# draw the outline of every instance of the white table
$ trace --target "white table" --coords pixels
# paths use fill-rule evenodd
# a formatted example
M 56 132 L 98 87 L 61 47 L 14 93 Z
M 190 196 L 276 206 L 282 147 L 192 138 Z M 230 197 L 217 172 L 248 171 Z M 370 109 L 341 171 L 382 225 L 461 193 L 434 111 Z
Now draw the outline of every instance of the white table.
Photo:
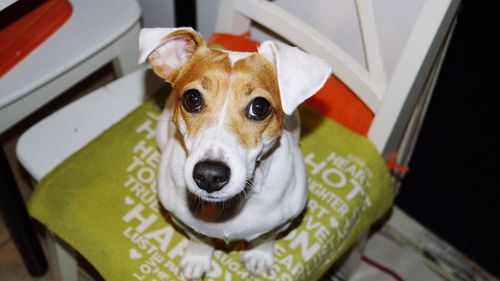
M 0 11 L 6 8 L 18 0 L 0 0 Z
M 52 35 L 12 69 L 0 78 L 0 135 L 35 111 L 86 77 L 106 64 L 112 62 L 117 76 L 121 76 L 137 69 L 138 48 L 137 43 L 138 38 L 140 9 L 136 0 L 70 0 L 73 12 L 68 20 Z M 10 233 L 31 275 L 42 275 L 47 269 L 47 263 L 32 227 L 30 219 L 3 151 L 0 150 L 0 209 Z M 5 9 L 17 0 L 0 0 L 0 10 Z
M 69 19 L 52 35 L 0 79 L 0 134 L 4 131 L 47 103 L 96 70 L 109 62 L 113 62 L 119 76 L 137 69 L 138 48 L 137 44 L 137 34 L 130 34 L 131 29 L 139 30 L 138 20 L 140 15 L 140 8 L 135 0 L 109 0 L 105 1 L 95 0 L 70 0 L 73 12 Z M 125 45 L 122 39 L 128 40 Z M 118 61 L 116 56 L 121 56 Z M 128 35 L 129 38 L 121 38 Z

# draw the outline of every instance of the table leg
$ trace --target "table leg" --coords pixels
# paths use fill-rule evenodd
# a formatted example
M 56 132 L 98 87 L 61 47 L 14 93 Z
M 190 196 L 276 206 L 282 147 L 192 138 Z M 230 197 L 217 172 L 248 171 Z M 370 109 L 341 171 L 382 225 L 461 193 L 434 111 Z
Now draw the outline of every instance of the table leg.
M 9 165 L 4 151 L 0 147 L 0 211 L 12 238 L 30 274 L 34 276 L 39 276 L 44 274 L 48 268 L 46 259 L 36 234 L 33 229 L 32 222 L 25 205 Z
M 193 29 L 197 29 L 196 12 L 196 0 L 174 0 L 175 18 L 175 23 L 177 27 L 189 26 L 193 28 Z

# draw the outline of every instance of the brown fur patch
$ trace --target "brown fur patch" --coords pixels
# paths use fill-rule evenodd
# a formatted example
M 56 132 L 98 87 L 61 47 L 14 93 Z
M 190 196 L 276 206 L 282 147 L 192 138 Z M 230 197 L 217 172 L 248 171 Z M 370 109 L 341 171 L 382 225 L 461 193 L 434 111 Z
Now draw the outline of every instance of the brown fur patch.
M 222 52 L 204 48 L 195 53 L 186 65 L 180 71 L 177 79 L 173 81 L 174 89 L 174 93 L 177 97 L 177 104 L 174 113 L 173 120 L 177 123 L 183 120 L 186 125 L 189 137 L 195 136 L 204 126 L 209 126 L 215 123 L 223 105 L 225 97 L 229 84 L 229 77 L 231 70 L 231 64 L 226 54 Z M 183 94 L 190 89 L 196 89 L 203 95 L 203 102 L 202 111 L 198 113 L 189 113 L 183 107 L 181 101 Z
M 182 122 L 186 124 L 189 138 L 197 135 L 204 126 L 209 126 L 218 121 L 225 103 L 227 102 L 224 124 L 226 128 L 237 135 L 241 144 L 247 148 L 253 148 L 266 139 L 275 138 L 281 134 L 283 115 L 275 69 L 273 65 L 258 53 L 240 60 L 232 65 L 227 53 L 203 47 L 197 50 L 186 64 L 181 68 L 172 82 L 174 87 L 174 93 L 177 97 L 177 104 L 174 111 L 173 120 L 177 125 Z M 258 96 L 266 98 L 271 104 L 273 109 L 270 115 L 262 121 L 249 120 L 246 116 L 246 110 L 251 100 Z M 181 102 L 182 96 L 188 89 L 197 89 L 203 96 L 204 101 L 202 111 L 198 113 L 189 113 L 183 107 Z
M 190 57 L 200 48 L 205 47 L 205 43 L 198 33 L 191 30 L 179 30 L 174 32 L 163 38 L 162 42 L 166 42 L 170 40 L 183 40 L 187 45 L 184 51 L 186 53 L 186 57 Z M 179 69 L 174 69 L 167 65 L 162 64 L 158 59 L 162 56 L 156 49 L 148 58 L 149 62 L 152 67 L 154 72 L 159 76 L 165 79 L 166 81 L 171 82 L 175 79 L 178 73 Z M 161 46 L 157 47 L 161 49 Z
M 255 54 L 251 56 L 236 62 L 233 68 L 233 78 L 232 89 L 233 91 L 228 108 L 228 114 L 232 118 L 228 120 L 229 128 L 238 135 L 241 143 L 247 148 L 253 148 L 263 141 L 263 138 L 269 139 L 277 137 L 281 134 L 282 129 L 283 115 L 276 73 L 274 66 L 261 55 Z M 270 115 L 263 120 L 259 121 L 251 120 L 246 117 L 247 106 L 255 97 L 264 97 L 270 102 L 273 109 Z

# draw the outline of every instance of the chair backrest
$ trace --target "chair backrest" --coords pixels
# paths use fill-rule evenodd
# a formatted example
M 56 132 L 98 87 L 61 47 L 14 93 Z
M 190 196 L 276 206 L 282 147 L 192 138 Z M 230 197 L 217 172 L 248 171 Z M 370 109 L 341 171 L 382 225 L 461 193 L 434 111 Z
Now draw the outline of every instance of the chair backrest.
M 328 61 L 332 66 L 334 75 L 347 85 L 375 114 L 368 136 L 380 152 L 398 151 L 403 141 L 410 138 L 404 134 L 417 132 L 422 117 L 413 117 L 416 105 L 422 105 L 418 113 L 423 114 L 430 94 L 423 95 L 426 91 L 430 93 L 440 66 L 445 48 L 460 0 L 382 0 L 322 1 L 277 0 L 272 2 L 261 0 L 221 0 L 219 8 L 215 30 L 221 32 L 240 34 L 250 29 L 253 21 L 291 43 Z M 349 32 L 348 26 L 358 30 L 358 34 L 352 34 L 351 38 L 360 37 L 351 47 L 340 39 L 334 40 L 320 31 L 325 29 Z M 341 14 L 350 9 L 354 12 L 351 17 Z M 317 21 L 317 14 L 326 14 L 321 21 Z M 360 55 L 353 54 L 352 49 L 360 49 Z M 325 9 L 330 10 L 325 13 L 320 12 Z M 418 98 L 425 95 L 427 99 Z M 308 16 L 306 9 L 311 11 Z M 410 128 L 412 121 L 414 129 Z M 307 16 L 306 20 L 299 19 Z M 315 20 L 316 26 L 311 25 Z

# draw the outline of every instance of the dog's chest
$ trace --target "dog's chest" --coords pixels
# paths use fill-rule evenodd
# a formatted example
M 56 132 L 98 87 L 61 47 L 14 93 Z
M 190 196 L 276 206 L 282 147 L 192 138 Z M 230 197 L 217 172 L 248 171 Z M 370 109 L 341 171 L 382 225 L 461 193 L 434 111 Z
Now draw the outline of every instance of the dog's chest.
M 212 222 L 193 216 L 193 212 L 175 212 L 175 216 L 186 225 L 196 232 L 206 236 L 227 241 L 240 240 L 245 240 L 250 241 L 260 236 L 265 233 L 269 232 L 288 221 L 288 217 L 283 215 L 285 206 L 276 206 L 273 208 L 264 208 L 258 205 L 257 200 L 249 200 L 235 217 L 222 222 Z M 219 209 L 209 207 L 198 211 L 203 212 L 210 212 L 214 213 L 219 212 Z

